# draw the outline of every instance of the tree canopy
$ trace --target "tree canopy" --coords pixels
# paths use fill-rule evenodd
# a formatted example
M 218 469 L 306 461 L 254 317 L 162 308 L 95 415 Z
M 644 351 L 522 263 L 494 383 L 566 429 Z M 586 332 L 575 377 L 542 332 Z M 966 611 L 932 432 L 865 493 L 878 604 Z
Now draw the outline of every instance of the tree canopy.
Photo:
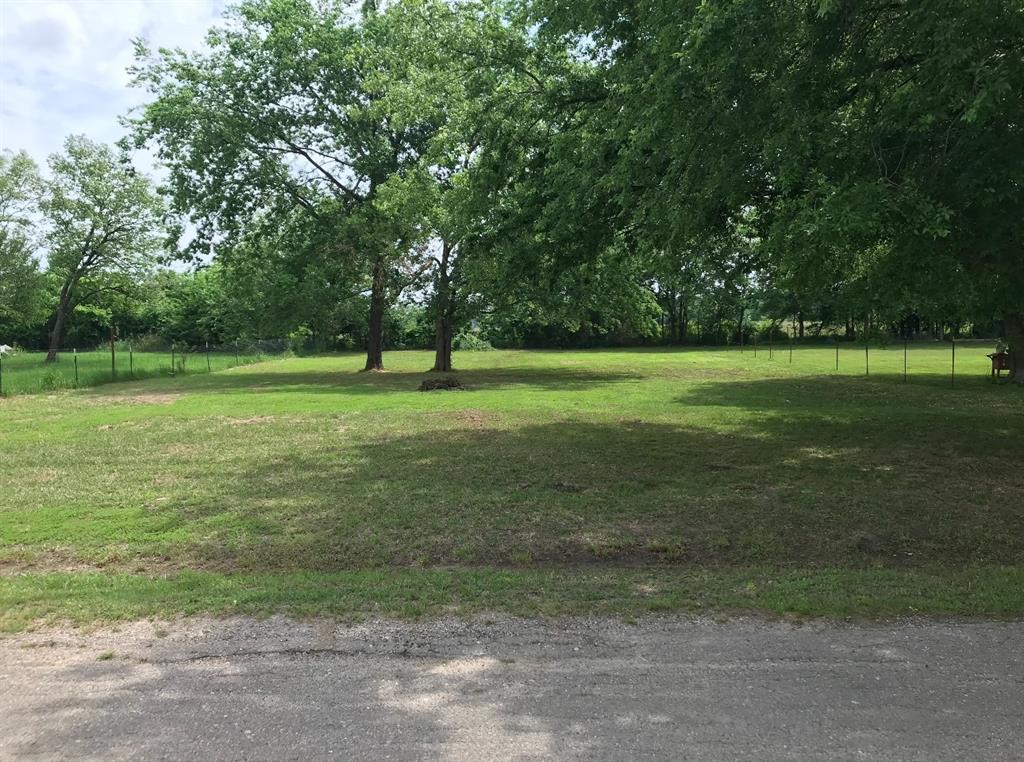
M 151 50 L 140 40 L 132 76 L 147 102 L 127 118 L 129 147 L 153 149 L 166 174 L 164 192 L 180 224 L 178 256 L 215 269 L 189 286 L 170 276 L 153 293 L 181 287 L 183 301 L 211 305 L 199 328 L 176 335 L 309 332 L 320 346 L 366 342 L 368 370 L 383 367 L 382 348 L 433 339 L 436 370 L 451 370 L 453 347 L 462 331 L 503 343 L 746 341 L 753 330 L 776 330 L 784 321 L 802 336 L 912 331 L 998 333 L 1012 344 L 1017 380 L 1024 380 L 1024 45 L 1024 11 L 1012 0 L 892 2 L 738 0 L 728 3 L 658 0 L 412 0 L 354 5 L 336 0 L 245 0 L 228 8 L 199 51 Z M 25 157 L 5 156 L 0 177 L 5 304 L 51 304 L 58 335 L 74 300 L 45 282 L 75 283 L 76 253 L 88 238 L 98 208 L 60 195 L 78 177 L 132 177 L 120 160 L 75 138 L 39 206 L 51 229 L 45 241 L 6 210 L 31 207 L 29 187 L 45 188 Z M 156 204 L 129 182 L 148 223 L 158 230 Z M 132 269 L 130 254 L 99 268 L 110 275 Z M 144 236 L 118 249 L 140 255 L 156 245 Z M 44 248 L 52 249 L 48 281 L 38 270 Z M 198 297 L 213 288 L 227 308 Z

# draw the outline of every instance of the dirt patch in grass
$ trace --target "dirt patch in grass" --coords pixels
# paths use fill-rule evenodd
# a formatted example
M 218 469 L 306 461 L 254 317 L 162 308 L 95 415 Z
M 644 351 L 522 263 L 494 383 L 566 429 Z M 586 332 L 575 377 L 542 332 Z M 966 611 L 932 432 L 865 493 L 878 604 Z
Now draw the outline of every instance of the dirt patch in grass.
M 477 409 L 465 409 L 456 411 L 453 416 L 456 420 L 473 428 L 486 428 L 488 424 L 495 422 L 498 417 L 492 413 Z
M 276 416 L 268 415 L 266 416 L 256 416 L 242 419 L 236 418 L 231 418 L 227 419 L 228 425 L 237 426 L 254 425 L 273 422 L 278 419 Z
M 145 405 L 170 405 L 185 397 L 183 393 L 146 393 L 124 394 L 98 393 L 93 390 L 83 390 L 79 391 L 71 390 L 66 395 L 74 395 L 74 405 L 79 406 L 87 405 L 100 406 Z M 62 397 L 53 395 L 46 398 L 56 400 Z

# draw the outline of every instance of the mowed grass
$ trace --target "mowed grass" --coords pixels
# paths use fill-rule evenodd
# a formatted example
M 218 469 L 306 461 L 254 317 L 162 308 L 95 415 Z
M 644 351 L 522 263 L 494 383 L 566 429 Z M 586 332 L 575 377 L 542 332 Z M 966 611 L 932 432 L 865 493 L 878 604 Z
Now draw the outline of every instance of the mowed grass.
M 80 352 L 61 352 L 53 363 L 45 363 L 46 352 L 20 352 L 0 359 L 3 395 L 36 394 L 64 389 L 85 388 L 111 383 L 165 376 L 183 375 L 223 370 L 237 365 L 256 362 L 263 358 L 256 354 L 215 351 L 208 353 L 174 353 L 173 360 L 170 352 L 139 352 L 117 351 L 112 361 L 110 350 L 93 350 Z
M 949 345 L 911 349 L 909 382 L 902 381 L 903 346 L 871 350 L 869 375 L 835 375 L 831 348 L 788 351 L 686 350 L 456 353 L 463 391 L 416 391 L 432 358 L 427 352 L 390 352 L 385 373 L 359 373 L 360 355 L 278 360 L 216 373 L 105 386 L 98 389 L 0 400 L 0 627 L 13 630 L 39 619 L 95 620 L 212 611 L 411 615 L 498 610 L 527 614 L 753 610 L 838 617 L 937 614 L 1016 616 L 1024 613 L 1024 390 L 988 381 L 988 345 L 958 347 L 956 386 L 949 384 Z M 863 349 L 844 348 L 839 370 L 863 374 Z

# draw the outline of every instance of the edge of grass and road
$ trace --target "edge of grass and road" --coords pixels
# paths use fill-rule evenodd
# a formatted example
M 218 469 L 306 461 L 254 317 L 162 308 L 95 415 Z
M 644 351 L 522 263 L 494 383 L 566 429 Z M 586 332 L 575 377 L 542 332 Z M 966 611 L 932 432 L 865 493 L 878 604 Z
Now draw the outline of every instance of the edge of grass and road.
M 499 612 L 522 616 L 605 615 L 630 618 L 654 613 L 734 614 L 749 613 L 831 619 L 887 619 L 910 616 L 934 616 L 1016 618 L 1024 614 L 1024 567 L 980 566 L 967 569 L 736 569 L 726 570 L 630 569 L 566 570 L 456 569 L 378 570 L 331 573 L 231 574 L 185 571 L 164 575 L 59 572 L 0 576 L 0 632 L 15 632 L 34 626 L 67 623 L 82 625 L 146 618 L 171 619 L 184 614 L 334 616 L 345 620 L 372 617 L 410 618 Z

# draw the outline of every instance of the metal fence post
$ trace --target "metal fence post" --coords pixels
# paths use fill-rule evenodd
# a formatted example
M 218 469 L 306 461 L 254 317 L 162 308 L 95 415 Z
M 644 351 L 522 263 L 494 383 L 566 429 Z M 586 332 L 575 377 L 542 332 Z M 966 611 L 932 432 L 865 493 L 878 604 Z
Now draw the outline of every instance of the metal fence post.
M 206 343 L 206 357 L 208 372 L 211 372 L 210 353 L 210 348 L 208 340 Z
M 237 366 L 239 363 L 239 343 L 237 339 L 236 339 L 234 343 L 235 356 L 236 364 Z
M 869 345 L 866 339 L 865 348 L 865 376 L 869 375 Z
M 793 334 L 795 329 L 791 326 L 788 337 L 789 339 L 789 364 L 792 364 L 793 354 L 793 344 L 794 338 Z
M 131 344 L 129 344 L 128 349 L 129 353 L 129 357 L 130 377 L 134 378 L 133 353 L 133 348 Z
M 908 341 L 905 336 L 904 345 L 904 382 L 907 382 L 908 378 L 908 364 L 907 360 L 908 356 Z
M 79 384 L 79 374 L 77 352 L 77 348 L 74 348 L 73 351 L 74 368 L 75 378 L 75 387 L 78 388 Z
M 171 346 L 171 374 L 173 377 L 176 373 L 175 368 L 175 358 L 174 345 L 172 341 Z
M 112 380 L 116 380 L 116 356 L 115 352 L 116 330 L 112 325 L 110 337 L 111 361 Z
M 955 388 L 955 337 L 951 337 L 951 388 Z

